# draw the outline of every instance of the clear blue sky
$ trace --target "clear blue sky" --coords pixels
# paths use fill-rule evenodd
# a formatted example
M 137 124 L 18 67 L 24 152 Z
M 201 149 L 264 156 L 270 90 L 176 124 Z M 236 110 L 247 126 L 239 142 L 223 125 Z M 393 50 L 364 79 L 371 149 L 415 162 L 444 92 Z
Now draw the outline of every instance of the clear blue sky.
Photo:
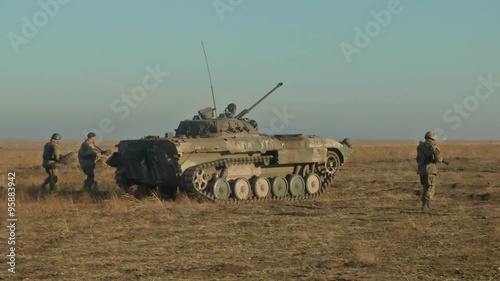
M 11 1 L 0 0 L 0 139 L 47 139 L 56 131 L 66 139 L 84 139 L 84 131 L 99 129 L 107 140 L 132 139 L 151 134 L 161 135 L 176 128 L 180 119 L 192 118 L 198 109 L 212 105 L 209 82 L 201 44 L 203 40 L 208 55 L 219 113 L 230 102 L 235 102 L 240 110 L 246 108 L 281 81 L 285 84 L 250 113 L 264 131 L 279 133 L 304 133 L 336 138 L 413 140 L 422 138 L 427 130 L 438 128 L 441 136 L 451 140 L 474 139 L 500 139 L 500 15 L 500 1 L 416 0 L 346 1 L 264 0 L 92 1 L 71 0 Z M 161 72 L 156 81 L 149 73 L 157 68 Z

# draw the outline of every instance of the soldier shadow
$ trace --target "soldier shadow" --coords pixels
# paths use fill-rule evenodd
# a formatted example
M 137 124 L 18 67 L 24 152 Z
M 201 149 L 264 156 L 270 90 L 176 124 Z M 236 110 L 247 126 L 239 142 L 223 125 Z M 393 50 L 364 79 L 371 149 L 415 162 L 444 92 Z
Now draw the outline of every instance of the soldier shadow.
M 80 201 L 87 198 L 90 198 L 97 201 L 108 200 L 114 197 L 115 195 L 114 193 L 110 191 L 96 190 L 87 191 L 83 190 L 60 190 L 52 194 L 63 197 L 70 198 L 74 201 Z
M 400 214 L 414 215 L 418 215 L 437 216 L 449 216 L 450 214 L 451 213 L 439 212 L 434 210 L 428 211 L 423 211 L 415 209 L 405 209 L 407 210 L 402 210 L 401 209 Z
M 74 202 L 86 201 L 84 199 L 91 199 L 95 201 L 101 201 L 116 198 L 117 194 L 113 191 L 103 190 L 96 190 L 86 191 L 82 189 L 78 190 L 64 188 L 52 191 L 48 190 L 43 190 L 38 186 L 32 185 L 27 188 L 26 193 L 28 198 L 36 201 L 42 198 L 59 197 L 63 198 L 67 198 Z

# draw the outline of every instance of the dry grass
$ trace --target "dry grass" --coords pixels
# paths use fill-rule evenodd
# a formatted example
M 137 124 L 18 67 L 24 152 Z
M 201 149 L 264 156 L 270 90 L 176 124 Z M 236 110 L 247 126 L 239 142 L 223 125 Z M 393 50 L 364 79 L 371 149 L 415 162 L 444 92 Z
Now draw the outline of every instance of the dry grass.
M 500 280 L 500 143 L 458 143 L 450 142 L 439 144 L 444 154 L 453 164 L 449 166 L 440 166 L 439 183 L 433 211 L 429 214 L 419 213 L 419 186 L 412 154 L 415 149 L 415 143 L 356 143 L 355 154 L 342 169 L 333 187 L 317 200 L 300 202 L 271 202 L 252 204 L 230 205 L 194 202 L 183 195 L 175 201 L 165 201 L 156 196 L 138 200 L 122 193 L 113 183 L 113 169 L 102 167 L 96 170 L 101 190 L 91 196 L 78 192 L 85 177 L 78 169 L 60 170 L 60 192 L 52 195 L 39 193 L 38 186 L 46 175 L 39 166 L 43 142 L 16 143 L 3 141 L 0 145 L 1 173 L 5 178 L 7 172 L 16 172 L 17 192 L 17 263 L 15 275 L 7 274 L 5 261 L 1 262 L 0 273 L 9 280 L 23 279 L 40 280 L 91 280 L 95 279 L 116 280 L 374 280 Z M 80 142 L 63 142 L 63 152 L 76 151 Z M 3 225 L 6 200 L 4 190 L 1 200 Z M 0 241 L 6 241 L 8 234 L 2 226 Z M 108 143 L 100 146 L 111 149 L 114 144 Z

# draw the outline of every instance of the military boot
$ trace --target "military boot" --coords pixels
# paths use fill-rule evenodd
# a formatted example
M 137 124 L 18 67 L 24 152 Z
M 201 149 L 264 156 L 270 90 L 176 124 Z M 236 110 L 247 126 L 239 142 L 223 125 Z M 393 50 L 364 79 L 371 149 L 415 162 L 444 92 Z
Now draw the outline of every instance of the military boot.
M 88 178 L 84 181 L 84 184 L 82 189 L 85 191 L 90 193 L 92 190 L 93 182 L 94 181 Z
M 426 205 L 427 208 L 430 212 L 431 208 L 430 200 L 427 200 Z
M 50 179 L 50 191 L 51 193 L 54 192 L 58 191 L 57 183 L 58 179 L 57 177 L 54 177 Z
M 86 183 L 88 182 L 84 182 L 83 186 L 81 190 L 81 191 L 90 193 L 91 191 L 91 186 Z
M 50 183 L 50 179 L 48 178 L 46 178 L 43 183 L 42 183 L 40 187 L 41 191 L 45 192 L 46 190 L 47 185 Z
M 424 212 L 425 210 L 426 205 L 427 207 L 427 200 L 425 199 L 423 199 L 421 208 L 421 212 Z

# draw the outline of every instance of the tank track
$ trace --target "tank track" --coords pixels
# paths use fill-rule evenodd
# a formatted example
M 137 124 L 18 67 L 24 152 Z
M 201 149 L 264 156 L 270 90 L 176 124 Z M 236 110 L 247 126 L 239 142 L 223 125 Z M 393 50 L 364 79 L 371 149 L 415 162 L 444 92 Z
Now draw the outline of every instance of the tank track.
M 321 167 L 321 163 L 317 163 L 315 172 L 321 178 L 321 185 L 318 191 L 312 194 L 308 194 L 306 190 L 303 195 L 295 196 L 291 196 L 288 189 L 287 196 L 279 197 L 273 195 L 270 188 L 267 197 L 259 198 L 254 195 L 251 190 L 248 199 L 238 199 L 231 196 L 227 199 L 218 199 L 213 193 L 213 189 L 210 185 L 202 190 L 195 188 L 193 181 L 193 177 L 198 171 L 209 168 L 225 166 L 228 167 L 236 165 L 263 164 L 263 163 L 271 160 L 274 156 L 258 156 L 256 157 L 251 157 L 233 158 L 209 162 L 193 166 L 185 170 L 183 181 L 183 187 L 187 192 L 191 198 L 200 201 L 214 201 L 212 202 L 235 204 L 252 202 L 273 201 L 286 201 L 303 200 L 316 198 L 323 194 L 327 188 L 333 181 L 335 173 L 329 173 L 325 167 Z M 251 182 L 251 177 L 246 179 Z M 282 177 L 287 175 L 278 175 Z

